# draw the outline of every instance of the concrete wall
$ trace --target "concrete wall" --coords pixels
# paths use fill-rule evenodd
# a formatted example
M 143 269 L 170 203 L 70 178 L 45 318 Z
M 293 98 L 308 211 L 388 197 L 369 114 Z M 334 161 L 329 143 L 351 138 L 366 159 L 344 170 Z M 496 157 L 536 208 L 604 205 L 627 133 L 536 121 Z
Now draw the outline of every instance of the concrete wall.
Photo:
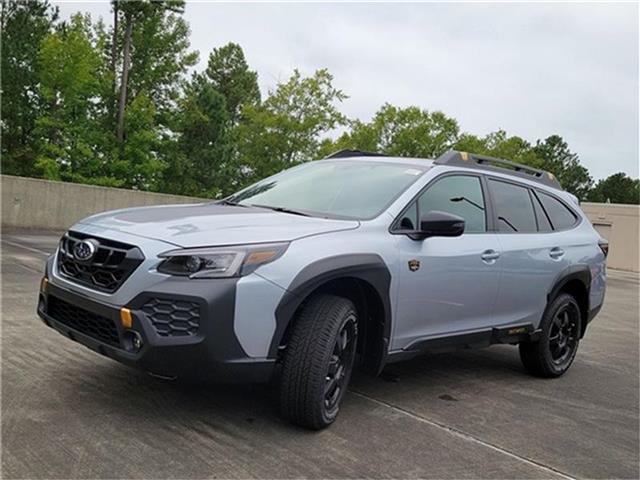
M 610 268 L 639 272 L 640 268 L 640 205 L 632 205 L 591 203 L 582 203 L 582 209 L 587 215 L 591 222 L 601 235 L 609 241 L 610 250 L 607 263 Z
M 17 228 L 65 230 L 77 221 L 89 215 L 103 211 L 129 207 L 149 205 L 202 202 L 204 200 L 188 197 L 70 183 L 1 175 L 2 223 L 3 228 Z
M 78 220 L 94 213 L 121 208 L 137 206 L 178 203 L 195 203 L 203 200 L 195 198 L 77 184 L 1 175 L 2 223 L 3 227 L 14 228 L 65 230 Z M 596 228 L 610 243 L 610 250 L 608 263 L 611 268 L 639 272 L 640 268 L 640 242 L 639 238 L 640 224 L 640 206 L 634 205 L 583 203 L 582 208 Z

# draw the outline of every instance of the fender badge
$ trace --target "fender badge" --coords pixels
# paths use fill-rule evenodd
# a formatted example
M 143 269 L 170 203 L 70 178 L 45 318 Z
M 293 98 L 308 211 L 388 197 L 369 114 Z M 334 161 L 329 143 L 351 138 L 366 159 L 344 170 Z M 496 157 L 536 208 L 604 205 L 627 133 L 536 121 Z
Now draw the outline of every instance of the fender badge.
M 415 259 L 411 259 L 413 260 L 409 260 L 408 263 L 409 270 L 413 272 L 417 271 L 420 267 L 420 261 Z

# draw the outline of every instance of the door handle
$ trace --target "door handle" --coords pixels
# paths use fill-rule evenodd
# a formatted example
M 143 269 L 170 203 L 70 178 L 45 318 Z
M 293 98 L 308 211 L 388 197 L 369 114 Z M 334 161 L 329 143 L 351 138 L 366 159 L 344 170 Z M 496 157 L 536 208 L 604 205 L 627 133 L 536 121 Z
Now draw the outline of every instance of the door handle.
M 492 264 L 493 263 L 500 257 L 500 253 L 495 251 L 495 250 L 490 249 L 485 251 L 481 254 L 481 259 L 486 263 Z
M 557 247 L 553 247 L 549 252 L 549 256 L 554 259 L 558 259 L 562 257 L 563 256 L 565 252 L 561 248 Z

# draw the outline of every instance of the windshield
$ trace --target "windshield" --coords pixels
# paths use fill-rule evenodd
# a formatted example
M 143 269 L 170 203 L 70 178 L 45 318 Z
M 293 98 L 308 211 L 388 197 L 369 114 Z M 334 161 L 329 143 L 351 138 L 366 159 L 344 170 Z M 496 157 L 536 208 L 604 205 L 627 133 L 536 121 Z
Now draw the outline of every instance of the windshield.
M 399 195 L 428 169 L 428 165 L 420 166 L 380 162 L 350 161 L 345 160 L 331 161 L 324 160 L 307 163 L 263 180 L 229 197 L 225 201 L 248 205 L 255 205 L 272 207 L 301 212 L 315 216 L 360 219 L 368 219 L 377 216 Z

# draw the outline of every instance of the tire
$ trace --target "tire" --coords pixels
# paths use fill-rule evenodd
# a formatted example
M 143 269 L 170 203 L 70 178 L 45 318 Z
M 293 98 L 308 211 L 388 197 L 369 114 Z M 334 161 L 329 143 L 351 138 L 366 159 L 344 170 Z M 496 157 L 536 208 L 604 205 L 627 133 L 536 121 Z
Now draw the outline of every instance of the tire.
M 317 430 L 327 427 L 335 421 L 352 373 L 357 343 L 357 314 L 353 303 L 349 299 L 327 294 L 318 294 L 306 301 L 293 320 L 295 322 L 285 352 L 280 383 L 280 406 L 282 415 L 292 423 L 307 428 Z
M 563 292 L 551 302 L 545 311 L 540 325 L 541 333 L 540 339 L 534 342 L 523 342 L 519 344 L 519 349 L 521 361 L 528 372 L 535 376 L 546 378 L 554 378 L 563 375 L 572 364 L 578 350 L 582 319 L 580 309 L 574 297 Z

